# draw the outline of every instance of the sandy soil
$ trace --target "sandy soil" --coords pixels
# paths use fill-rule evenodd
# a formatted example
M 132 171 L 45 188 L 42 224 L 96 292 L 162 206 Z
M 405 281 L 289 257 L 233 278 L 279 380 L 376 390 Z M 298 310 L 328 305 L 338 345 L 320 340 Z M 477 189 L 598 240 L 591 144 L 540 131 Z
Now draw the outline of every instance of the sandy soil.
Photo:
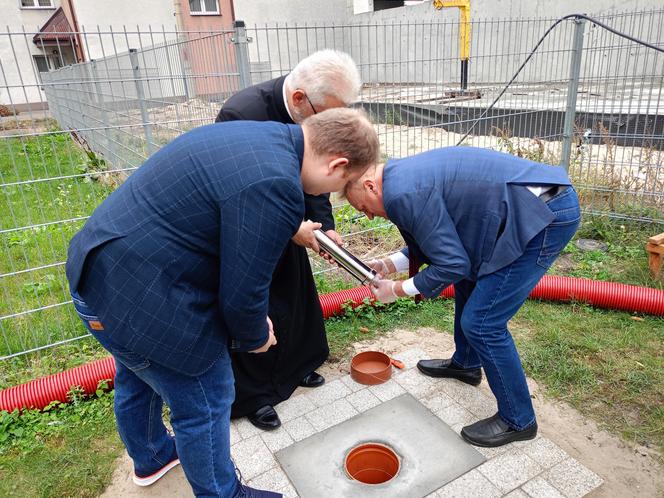
M 604 484 L 589 496 L 596 497 L 649 497 L 664 496 L 664 468 L 656 461 L 657 455 L 653 450 L 629 444 L 601 429 L 593 422 L 568 405 L 547 399 L 543 396 L 536 383 L 529 378 L 541 433 L 604 479 Z M 125 454 L 119 459 L 112 483 L 102 496 L 108 498 L 161 497 L 191 497 L 191 492 L 180 467 L 172 471 L 157 484 L 149 488 L 139 488 L 131 482 L 131 462 Z M 420 329 L 415 331 L 397 330 L 372 342 L 359 343 L 354 346 L 356 351 L 375 349 L 394 355 L 411 348 L 420 348 L 432 357 L 448 357 L 453 350 L 453 341 L 450 335 L 430 329 Z M 349 354 L 345 360 L 335 363 L 327 363 L 318 371 L 329 380 L 347 374 Z M 490 394 L 488 386 L 484 380 L 480 387 Z

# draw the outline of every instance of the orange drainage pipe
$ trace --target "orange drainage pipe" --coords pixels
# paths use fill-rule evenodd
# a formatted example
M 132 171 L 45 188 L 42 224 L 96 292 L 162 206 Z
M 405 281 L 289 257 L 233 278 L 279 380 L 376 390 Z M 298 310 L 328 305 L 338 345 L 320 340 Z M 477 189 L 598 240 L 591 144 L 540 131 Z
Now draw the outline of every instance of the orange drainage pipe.
M 590 304 L 597 307 L 664 316 L 664 291 L 642 287 L 570 277 L 544 276 L 529 296 L 536 299 L 567 302 L 576 301 Z M 0 410 L 11 411 L 24 408 L 43 408 L 55 400 L 67 402 L 67 394 L 72 386 L 81 386 L 87 394 L 94 393 L 100 380 L 110 380 L 111 387 L 115 372 L 115 366 L 112 356 L 56 374 L 38 379 L 0 391 Z M 366 287 L 359 287 L 319 296 L 324 318 L 340 314 L 343 310 L 342 304 L 349 302 L 356 308 L 367 298 L 373 301 L 371 291 Z M 453 297 L 453 287 L 449 286 L 441 293 L 441 297 Z

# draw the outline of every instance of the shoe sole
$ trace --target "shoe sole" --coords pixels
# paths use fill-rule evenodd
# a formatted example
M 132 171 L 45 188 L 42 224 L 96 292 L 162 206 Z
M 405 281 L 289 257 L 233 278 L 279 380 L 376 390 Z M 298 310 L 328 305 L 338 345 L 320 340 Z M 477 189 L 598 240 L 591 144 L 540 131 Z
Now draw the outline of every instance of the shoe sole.
M 513 442 L 520 441 L 532 440 L 537 436 L 537 432 L 531 435 L 516 437 L 512 438 L 508 441 L 497 444 L 492 444 L 475 441 L 470 438 L 462 431 L 460 435 L 465 441 L 472 445 L 480 447 L 488 448 L 499 447 Z
M 430 377 L 437 378 L 451 378 L 470 385 L 477 387 L 481 382 L 482 378 L 476 381 L 472 381 L 460 378 L 452 375 L 442 374 L 434 374 L 430 372 L 425 371 L 418 364 L 417 367 L 420 372 L 425 375 Z
M 146 477 L 139 477 L 135 475 L 132 478 L 133 482 L 138 486 L 143 487 L 149 486 L 153 484 L 161 478 L 168 472 L 175 467 L 180 464 L 180 460 L 177 459 L 167 464 L 158 471 L 151 475 Z

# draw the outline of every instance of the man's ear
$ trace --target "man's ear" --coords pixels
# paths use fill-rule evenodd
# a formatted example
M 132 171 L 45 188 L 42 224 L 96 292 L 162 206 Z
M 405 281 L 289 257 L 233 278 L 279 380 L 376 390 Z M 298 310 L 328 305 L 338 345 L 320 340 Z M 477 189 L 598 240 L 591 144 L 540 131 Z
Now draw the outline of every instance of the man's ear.
M 343 157 L 338 157 L 328 163 L 328 173 L 331 174 L 336 170 L 339 168 L 345 169 L 349 162 L 347 158 Z M 344 173 L 345 175 L 345 170 Z
M 366 178 L 362 183 L 364 189 L 372 193 L 376 193 L 376 185 L 375 181 L 371 178 Z
M 305 98 L 305 94 L 301 89 L 297 89 L 293 92 L 292 93 L 291 98 L 294 105 L 301 105 L 303 102 Z

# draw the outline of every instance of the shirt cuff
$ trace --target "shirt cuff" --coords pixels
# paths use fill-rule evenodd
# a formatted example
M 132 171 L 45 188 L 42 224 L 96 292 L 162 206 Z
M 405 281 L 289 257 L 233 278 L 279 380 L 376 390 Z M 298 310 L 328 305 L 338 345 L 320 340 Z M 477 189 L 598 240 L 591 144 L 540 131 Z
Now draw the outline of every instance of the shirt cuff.
M 409 258 L 401 252 L 397 252 L 389 256 L 389 258 L 392 262 L 396 268 L 396 272 L 401 272 L 409 270 Z
M 402 285 L 402 289 L 405 293 L 406 295 L 410 296 L 414 296 L 420 294 L 420 292 L 416 287 L 414 283 L 414 277 L 403 281 Z

